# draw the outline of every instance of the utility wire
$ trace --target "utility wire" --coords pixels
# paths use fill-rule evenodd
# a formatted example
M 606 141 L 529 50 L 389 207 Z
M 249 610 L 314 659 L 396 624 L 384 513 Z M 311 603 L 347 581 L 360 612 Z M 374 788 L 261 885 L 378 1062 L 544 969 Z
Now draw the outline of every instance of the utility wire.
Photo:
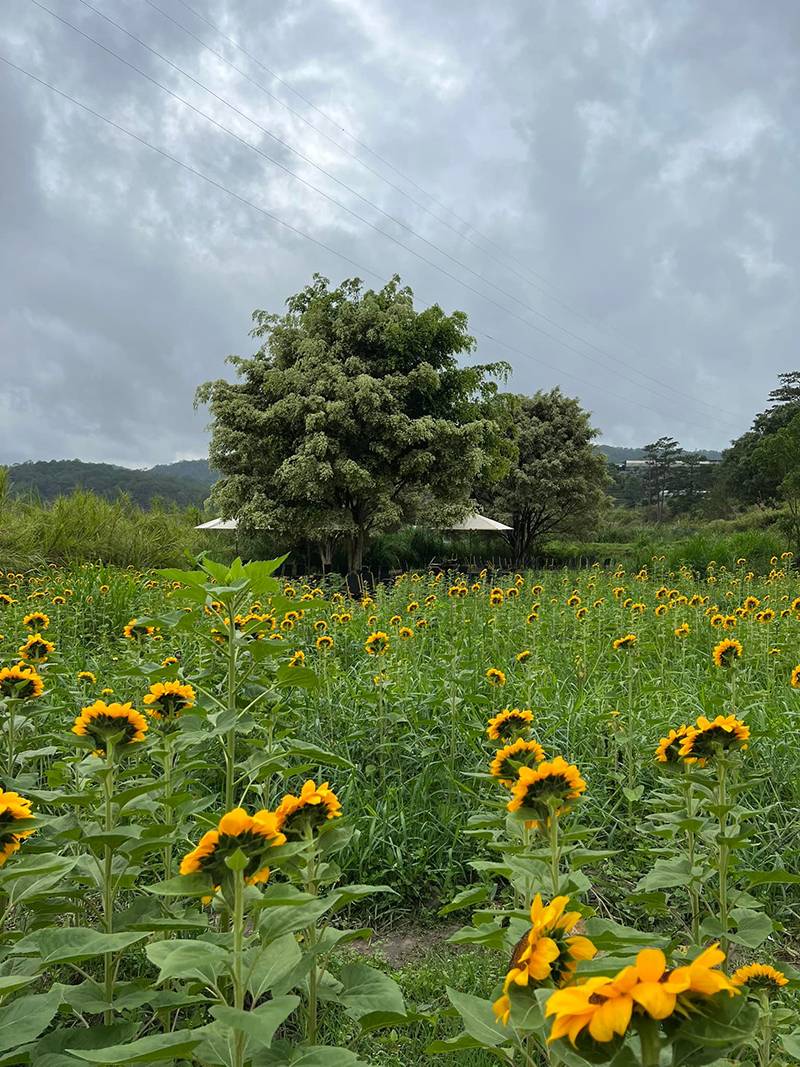
M 252 209 L 292 233 L 307 240 L 359 270 L 380 280 L 384 280 L 383 273 L 356 260 L 281 218 L 275 214 L 236 192 L 214 178 L 105 115 L 0 53 L 0 62 L 20 73 L 119 132 L 147 148 L 234 199 L 241 204 Z M 490 335 L 483 336 L 553 371 L 558 375 L 573 378 L 585 386 L 584 380 L 508 343 Z M 596 384 L 593 388 L 605 393 L 618 402 L 622 401 L 633 406 L 648 410 L 661 417 L 664 412 Z M 681 417 L 672 415 L 676 420 L 696 429 L 696 423 Z
M 435 263 L 329 194 L 228 128 L 112 49 L 37 0 L 30 0 L 33 4 L 147 80 L 232 138 L 259 155 L 381 235 L 507 314 L 559 344 L 590 363 L 595 362 L 585 353 L 544 330 Z M 337 183 L 448 260 L 577 341 L 585 344 L 612 360 L 616 358 L 519 299 L 441 248 L 331 174 L 275 135 L 233 104 L 216 93 L 86 0 L 78 0 L 86 7 L 224 105 Z M 717 415 L 720 411 L 705 401 L 695 399 L 635 368 L 631 368 L 642 377 L 669 390 L 685 400 L 706 406 Z M 650 387 L 629 379 L 631 386 L 653 392 Z M 673 403 L 670 397 L 658 393 L 666 402 Z M 604 361 L 609 370 L 617 370 Z
M 639 359 L 643 357 L 615 328 L 586 313 L 534 282 L 531 277 L 514 269 L 513 264 L 530 273 L 551 290 L 559 291 L 546 277 L 522 263 L 461 215 L 321 109 L 295 87 L 276 73 L 214 22 L 183 0 L 176 0 L 181 6 L 210 28 L 257 66 L 356 144 L 445 211 L 499 252 L 505 258 L 499 260 L 461 229 L 454 227 L 402 189 L 309 121 L 305 117 L 238 68 L 152 0 L 145 0 L 148 5 L 251 82 L 369 172 L 394 189 L 428 214 L 478 249 L 491 260 L 550 300 L 591 326 L 622 342 L 623 346 Z M 693 403 L 699 402 L 692 397 L 640 371 L 617 356 L 611 356 L 622 364 Z M 738 421 L 738 414 L 714 408 L 715 413 L 720 412 Z M 713 406 L 699 400 L 707 407 Z M 581 338 L 587 344 L 593 344 Z

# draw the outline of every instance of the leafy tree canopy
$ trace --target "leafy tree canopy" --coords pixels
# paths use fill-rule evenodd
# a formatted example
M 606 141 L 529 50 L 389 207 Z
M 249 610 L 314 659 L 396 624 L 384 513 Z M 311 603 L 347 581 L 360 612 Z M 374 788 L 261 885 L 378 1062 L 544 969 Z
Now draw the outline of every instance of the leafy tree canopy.
M 765 465 L 763 455 L 758 450 L 764 441 L 787 426 L 800 411 L 800 370 L 779 375 L 779 386 L 768 395 L 772 405 L 756 416 L 750 430 L 738 438 L 724 454 L 720 476 L 722 488 L 730 498 L 746 504 L 765 503 L 775 500 L 780 496 L 779 481 L 773 467 Z
M 212 415 L 211 463 L 223 474 L 214 491 L 214 500 L 225 516 L 237 516 L 247 527 L 271 529 L 285 538 L 347 536 L 351 570 L 360 568 L 364 545 L 371 534 L 398 524 L 465 509 L 476 477 L 502 469 L 504 410 L 493 379 L 507 374 L 506 364 L 460 366 L 456 357 L 474 349 L 464 312 L 445 313 L 438 305 L 415 311 L 412 292 L 395 277 L 380 291 L 364 290 L 359 279 L 348 279 L 332 290 L 327 279 L 315 274 L 313 282 L 287 301 L 287 312 L 281 316 L 257 310 L 251 335 L 262 344 L 252 358 L 230 357 L 240 381 L 210 381 L 198 389 L 197 401 L 208 404 Z
M 513 396 L 508 401 L 514 417 L 514 440 L 519 454 L 504 478 L 482 488 L 478 496 L 493 517 L 502 519 L 514 529 L 508 536 L 517 566 L 527 562 L 542 539 L 556 535 L 583 533 L 595 523 L 606 498 L 607 470 L 605 457 L 591 445 L 598 431 L 591 426 L 589 413 L 583 410 L 577 400 L 566 396 L 556 387 L 549 392 L 538 392 L 533 396 Z

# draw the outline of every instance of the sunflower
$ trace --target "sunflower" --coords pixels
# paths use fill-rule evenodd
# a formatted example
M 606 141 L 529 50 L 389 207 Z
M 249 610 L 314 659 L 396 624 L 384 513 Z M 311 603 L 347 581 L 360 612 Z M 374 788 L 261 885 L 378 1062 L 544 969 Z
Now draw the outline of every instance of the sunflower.
M 776 615 L 775 611 L 770 608 L 766 608 L 756 613 L 755 618 L 759 624 L 764 625 L 771 623 L 775 619 Z
M 511 964 L 503 985 L 503 994 L 493 1005 L 494 1013 L 503 1024 L 507 1024 L 510 1015 L 511 1003 L 508 993 L 512 985 L 519 987 L 537 986 L 550 980 L 557 986 L 566 985 L 572 978 L 579 961 L 593 959 L 598 950 L 588 938 L 572 933 L 580 918 L 580 913 L 564 911 L 569 902 L 568 896 L 559 896 L 546 906 L 542 902 L 541 895 L 537 894 L 531 907 L 531 928 L 518 943 L 512 955 Z
M 686 736 L 689 729 L 686 725 L 682 725 L 677 729 L 672 729 L 667 736 L 660 739 L 657 746 L 655 754 L 655 758 L 658 762 L 665 763 L 677 763 L 680 759 L 680 747 L 683 740 Z
M 414 632 L 412 628 L 405 626 L 401 626 L 398 631 L 398 635 L 401 639 L 406 640 L 412 637 Z
M 4 607 L 13 605 L 16 601 L 8 594 L 4 593 L 0 593 L 0 606 Z
M 591 1038 L 599 1042 L 607 1042 L 626 1033 L 633 1011 L 633 1000 L 628 989 L 607 976 L 599 976 L 554 992 L 546 1002 L 545 1015 L 554 1017 L 548 1042 L 551 1043 L 567 1035 L 573 1045 L 582 1031 L 587 1028 Z
M 539 619 L 539 615 L 537 610 L 533 609 L 527 616 L 526 620 L 529 624 L 534 622 Z
M 654 612 L 657 617 L 662 617 L 666 614 L 668 609 L 666 604 L 660 604 L 655 607 Z
M 759 599 L 752 595 L 748 595 L 744 600 L 742 605 L 747 611 L 751 611 L 760 606 L 760 602 Z
M 287 665 L 291 668 L 300 667 L 304 666 L 305 660 L 305 653 L 301 650 L 295 650 L 292 654 Z
M 530 658 L 531 654 L 530 650 L 523 650 L 517 653 L 515 658 L 517 663 L 524 663 Z
M 490 773 L 499 779 L 501 784 L 511 790 L 521 768 L 536 766 L 544 760 L 545 756 L 543 748 L 537 741 L 519 738 L 511 744 L 497 751 L 490 765 Z
M 793 688 L 800 688 L 800 665 L 793 667 L 790 678 L 790 683 Z
M 731 977 L 732 984 L 738 987 L 746 985 L 752 988 L 761 988 L 772 992 L 788 984 L 789 980 L 784 973 L 769 965 L 756 963 L 738 968 Z
M 133 640 L 141 639 L 153 635 L 155 629 L 153 626 L 141 623 L 134 617 L 123 627 L 123 635 L 126 639 Z
M 688 636 L 690 632 L 690 628 L 688 623 L 685 621 L 673 630 L 674 636 L 681 638 Z
M 150 715 L 159 720 L 174 720 L 181 714 L 195 706 L 196 694 L 191 685 L 177 681 L 157 682 L 151 685 L 143 700 Z
M 549 820 L 553 807 L 557 816 L 568 810 L 571 801 L 578 798 L 586 789 L 586 784 L 576 766 L 568 764 L 560 755 L 550 761 L 541 761 L 536 768 L 521 767 L 512 791 L 513 795 L 507 806 L 509 812 L 531 813 L 531 822 L 536 823 Z
M 314 631 L 319 634 L 323 634 L 327 632 L 328 626 L 327 621 L 323 619 L 319 619 L 314 622 L 313 627 Z
M 180 867 L 180 874 L 207 873 L 211 875 L 213 886 L 218 887 L 231 876 L 224 860 L 240 850 L 244 853 L 248 861 L 243 873 L 247 884 L 252 885 L 265 882 L 271 873 L 264 860 L 269 849 L 284 844 L 286 839 L 280 828 L 277 813 L 264 809 L 251 816 L 242 808 L 235 808 L 220 819 L 216 829 L 207 831 L 193 850 L 183 857 Z
M 612 643 L 613 650 L 618 650 L 633 647 L 637 641 L 637 635 L 630 633 L 616 639 Z
M 740 642 L 735 639 L 723 639 L 714 648 L 712 653 L 713 661 L 718 668 L 724 668 L 732 666 L 735 661 L 743 656 L 743 648 Z
M 341 816 L 341 804 L 327 782 L 322 783 L 318 788 L 313 780 L 306 780 L 299 795 L 288 794 L 284 796 L 276 810 L 279 828 L 288 838 L 302 838 L 306 831 L 318 829 L 328 821 Z
M 489 739 L 503 741 L 515 735 L 521 734 L 527 731 L 533 721 L 533 712 L 529 709 L 514 709 L 504 709 L 488 721 L 486 733 Z
M 26 629 L 33 632 L 39 632 L 48 628 L 50 624 L 50 618 L 45 613 L 38 611 L 34 611 L 24 616 L 22 622 Z
M 490 593 L 489 600 L 490 606 L 494 607 L 501 606 L 504 601 L 504 595 L 502 590 L 492 590 Z
M 76 674 L 77 680 L 90 682 L 93 685 L 97 683 L 96 675 L 92 671 L 86 670 L 81 670 Z
M 35 663 L 44 662 L 55 649 L 55 645 L 51 642 L 42 637 L 40 633 L 33 633 L 18 650 L 18 653 L 23 660 L 29 660 Z
M 718 749 L 747 749 L 750 735 L 749 727 L 731 714 L 727 716 L 718 715 L 713 721 L 703 716 L 698 717 L 695 727 L 689 727 L 680 745 L 679 755 L 689 763 L 696 763 L 704 767 L 709 758 L 713 757 Z
M 588 615 L 588 610 L 584 605 L 576 610 L 575 617 L 577 621 L 583 621 Z
M 577 593 L 573 592 L 567 599 L 566 602 L 567 606 L 573 608 L 577 608 L 581 603 L 581 597 Z
M 490 667 L 485 672 L 485 676 L 490 685 L 497 687 L 503 687 L 506 683 L 506 676 L 504 672 L 498 668 Z
M 15 792 L 0 791 L 0 867 L 4 864 L 13 853 L 20 849 L 20 842 L 35 832 L 33 828 L 23 829 L 19 824 L 30 820 L 34 818 L 31 811 L 31 801 Z
M 179 661 L 178 657 L 171 655 L 164 658 L 161 663 L 162 668 L 178 665 Z
M 0 697 L 14 697 L 20 699 L 33 699 L 39 697 L 44 692 L 44 686 L 42 678 L 35 669 L 24 664 L 18 664 L 11 667 L 0 669 Z
M 713 612 L 710 617 L 710 625 L 715 628 L 721 627 L 723 623 L 725 618 L 722 614 L 718 612 Z
M 388 634 L 382 631 L 374 631 L 367 639 L 364 646 L 365 651 L 368 655 L 375 656 L 379 656 L 383 655 L 388 651 L 390 644 L 390 640 Z
M 134 743 L 143 741 L 148 725 L 143 715 L 132 707 L 131 703 L 122 704 L 116 703 L 107 704 L 99 699 L 91 705 L 83 708 L 75 721 L 72 732 L 79 736 L 89 737 L 95 744 L 95 755 L 105 756 L 109 738 L 116 737 L 115 748 L 125 747 Z
M 333 637 L 324 633 L 322 633 L 316 638 L 315 645 L 318 651 L 327 651 L 334 647 L 334 641 Z

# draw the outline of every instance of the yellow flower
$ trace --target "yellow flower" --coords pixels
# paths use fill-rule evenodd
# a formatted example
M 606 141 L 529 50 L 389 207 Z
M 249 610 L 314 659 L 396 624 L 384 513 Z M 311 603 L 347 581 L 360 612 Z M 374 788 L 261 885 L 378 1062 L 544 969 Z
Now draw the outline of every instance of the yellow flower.
M 23 660 L 29 660 L 36 663 L 44 662 L 55 649 L 55 645 L 51 642 L 42 637 L 39 633 L 33 633 L 18 650 L 18 653 Z
M 166 681 L 152 684 L 143 699 L 144 704 L 148 706 L 148 712 L 155 718 L 161 720 L 171 720 L 176 718 L 182 713 L 195 705 L 196 697 L 195 691 L 191 685 L 177 681 Z
M 114 703 L 108 704 L 99 700 L 82 709 L 72 728 L 72 732 L 79 736 L 89 736 L 96 745 L 95 754 L 105 756 L 109 737 L 122 734 L 115 742 L 115 747 L 120 748 L 143 740 L 148 727 L 147 720 L 129 703 L 124 704 Z
M 773 991 L 788 984 L 789 979 L 784 973 L 769 965 L 755 963 L 738 968 L 731 977 L 732 983 L 738 987 L 745 985 L 756 988 L 762 988 Z
M 529 624 L 538 620 L 539 619 L 539 615 L 537 610 L 533 608 L 527 616 L 526 620 Z
M 0 696 L 7 697 L 14 697 L 18 699 L 33 699 L 39 697 L 44 692 L 44 684 L 42 678 L 34 668 L 23 664 L 18 664 L 11 667 L 0 669 Z
M 406 640 L 412 637 L 414 632 L 412 628 L 405 626 L 401 626 L 398 631 L 398 635 L 401 639 Z
M 504 672 L 494 667 L 486 669 L 485 676 L 490 685 L 497 687 L 503 687 L 506 683 L 506 676 Z
M 629 633 L 613 641 L 612 646 L 614 650 L 619 650 L 625 648 L 631 648 L 637 643 L 637 637 L 635 634 Z
M 800 688 L 800 665 L 793 667 L 790 678 L 790 683 L 793 688 Z
M 544 760 L 545 754 L 541 745 L 537 741 L 520 738 L 510 744 L 497 751 L 490 767 L 490 773 L 499 779 L 502 785 L 511 789 L 522 767 L 536 766 Z
M 276 810 L 279 828 L 289 838 L 299 838 L 303 836 L 305 828 L 317 829 L 327 821 L 341 816 L 341 804 L 327 782 L 322 783 L 318 788 L 313 780 L 306 780 L 299 795 L 288 794 L 284 796 Z
M 133 640 L 140 639 L 154 634 L 154 626 L 139 623 L 136 618 L 132 618 L 123 629 L 123 636 L 128 639 Z
M 516 656 L 516 663 L 524 663 L 530 658 L 531 654 L 530 650 L 521 650 Z
M 565 896 L 556 897 L 550 904 L 544 905 L 538 893 L 531 907 L 531 928 L 518 943 L 512 955 L 511 964 L 503 985 L 503 994 L 493 1005 L 494 1012 L 503 1024 L 507 1024 L 510 1015 L 511 1003 L 508 994 L 511 986 L 524 987 L 537 986 L 549 980 L 557 986 L 566 985 L 572 978 L 579 961 L 594 958 L 597 950 L 589 939 L 571 932 L 580 918 L 580 912 L 565 912 L 570 899 Z
M 176 656 L 172 655 L 164 658 L 161 663 L 161 666 L 165 668 L 169 666 L 177 665 L 179 662 L 179 660 Z
M 486 733 L 491 740 L 504 740 L 514 735 L 526 732 L 533 720 L 533 712 L 529 709 L 504 709 L 488 721 Z
M 678 729 L 672 729 L 667 736 L 660 739 L 655 753 L 656 760 L 662 763 L 674 763 L 679 761 L 680 757 L 680 746 L 687 733 L 689 728 L 685 725 L 681 725 Z
M 92 684 L 96 684 L 97 679 L 94 673 L 88 670 L 83 670 L 78 672 L 76 676 L 79 681 L 87 681 Z
M 688 623 L 685 621 L 675 628 L 673 632 L 676 637 L 682 638 L 688 636 L 690 632 L 690 628 Z
M 658 604 L 655 609 L 655 616 L 660 617 L 666 615 L 668 609 L 666 604 Z
M 551 761 L 540 762 L 536 768 L 521 767 L 513 788 L 513 796 L 507 807 L 510 812 L 531 812 L 531 822 L 548 821 L 554 809 L 556 816 L 568 811 L 570 801 L 578 798 L 586 789 L 586 784 L 576 766 L 568 764 L 560 755 Z
M 37 611 L 25 615 L 22 620 L 23 624 L 27 629 L 35 632 L 39 632 L 48 628 L 50 624 L 50 619 L 45 613 Z
M 364 647 L 367 654 L 373 656 L 379 656 L 383 655 L 388 651 L 390 644 L 390 640 L 388 634 L 382 631 L 374 631 L 367 639 Z
M 329 634 L 321 633 L 316 639 L 315 644 L 317 649 L 321 651 L 327 651 L 334 647 L 334 639 Z
M 216 888 L 231 874 L 224 861 L 240 849 L 247 857 L 248 861 L 243 873 L 246 882 L 251 885 L 266 882 L 271 871 L 264 862 L 268 849 L 286 843 L 286 837 L 281 831 L 276 813 L 263 809 L 251 816 L 242 808 L 236 808 L 224 815 L 219 821 L 217 828 L 206 832 L 196 847 L 182 858 L 179 874 L 184 875 L 201 872 L 210 874 Z
M 4 593 L 0 593 L 0 607 L 10 606 L 17 602 L 8 594 Z
M 18 824 L 34 818 L 31 811 L 31 801 L 15 792 L 0 791 L 0 866 L 6 863 L 9 857 L 20 848 L 20 842 L 35 832 L 33 828 L 21 828 Z
M 676 969 L 671 973 L 676 982 L 685 983 L 684 995 L 697 994 L 704 996 L 712 996 L 724 991 L 732 995 L 739 992 L 726 975 L 717 969 L 725 959 L 725 955 L 719 948 L 718 943 L 714 943 L 689 964 Z
M 545 1011 L 546 1017 L 554 1016 L 548 1043 L 567 1036 L 574 1045 L 582 1030 L 587 1029 L 594 1041 L 607 1042 L 626 1033 L 633 1011 L 633 1000 L 628 989 L 605 976 L 590 978 L 584 983 L 557 990 L 548 998 Z
M 738 659 L 742 657 L 743 652 L 743 648 L 740 642 L 735 639 L 723 639 L 714 648 L 712 653 L 713 661 L 718 668 L 723 668 L 731 666 Z
M 710 757 L 711 759 L 718 748 L 726 750 L 733 748 L 747 750 L 750 733 L 749 727 L 731 713 L 727 716 L 718 715 L 713 721 L 701 715 L 697 720 L 696 726 L 689 727 L 680 745 L 679 755 L 689 763 L 697 763 L 704 767 Z

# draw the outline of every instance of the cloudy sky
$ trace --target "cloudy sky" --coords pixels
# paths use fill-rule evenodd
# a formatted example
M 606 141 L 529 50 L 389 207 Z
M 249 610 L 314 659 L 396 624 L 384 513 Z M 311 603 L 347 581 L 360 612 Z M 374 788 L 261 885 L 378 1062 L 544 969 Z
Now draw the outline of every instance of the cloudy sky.
M 515 367 L 511 387 L 523 392 L 558 385 L 588 406 L 606 442 L 636 446 L 668 433 L 690 447 L 721 447 L 748 426 L 780 371 L 797 367 L 800 306 L 796 298 L 800 212 L 797 192 L 800 7 L 795 0 L 703 2 L 692 0 L 441 0 L 273 0 L 4 0 L 0 7 L 0 254 L 0 462 L 71 457 L 139 466 L 205 454 L 207 414 L 192 410 L 196 384 L 225 373 L 224 357 L 253 350 L 247 333 L 253 308 L 275 310 L 317 270 L 336 280 L 357 274 L 373 287 L 398 271 L 422 303 L 467 310 L 481 360 L 506 359 Z M 90 113 L 9 65 L 9 61 L 83 104 Z

